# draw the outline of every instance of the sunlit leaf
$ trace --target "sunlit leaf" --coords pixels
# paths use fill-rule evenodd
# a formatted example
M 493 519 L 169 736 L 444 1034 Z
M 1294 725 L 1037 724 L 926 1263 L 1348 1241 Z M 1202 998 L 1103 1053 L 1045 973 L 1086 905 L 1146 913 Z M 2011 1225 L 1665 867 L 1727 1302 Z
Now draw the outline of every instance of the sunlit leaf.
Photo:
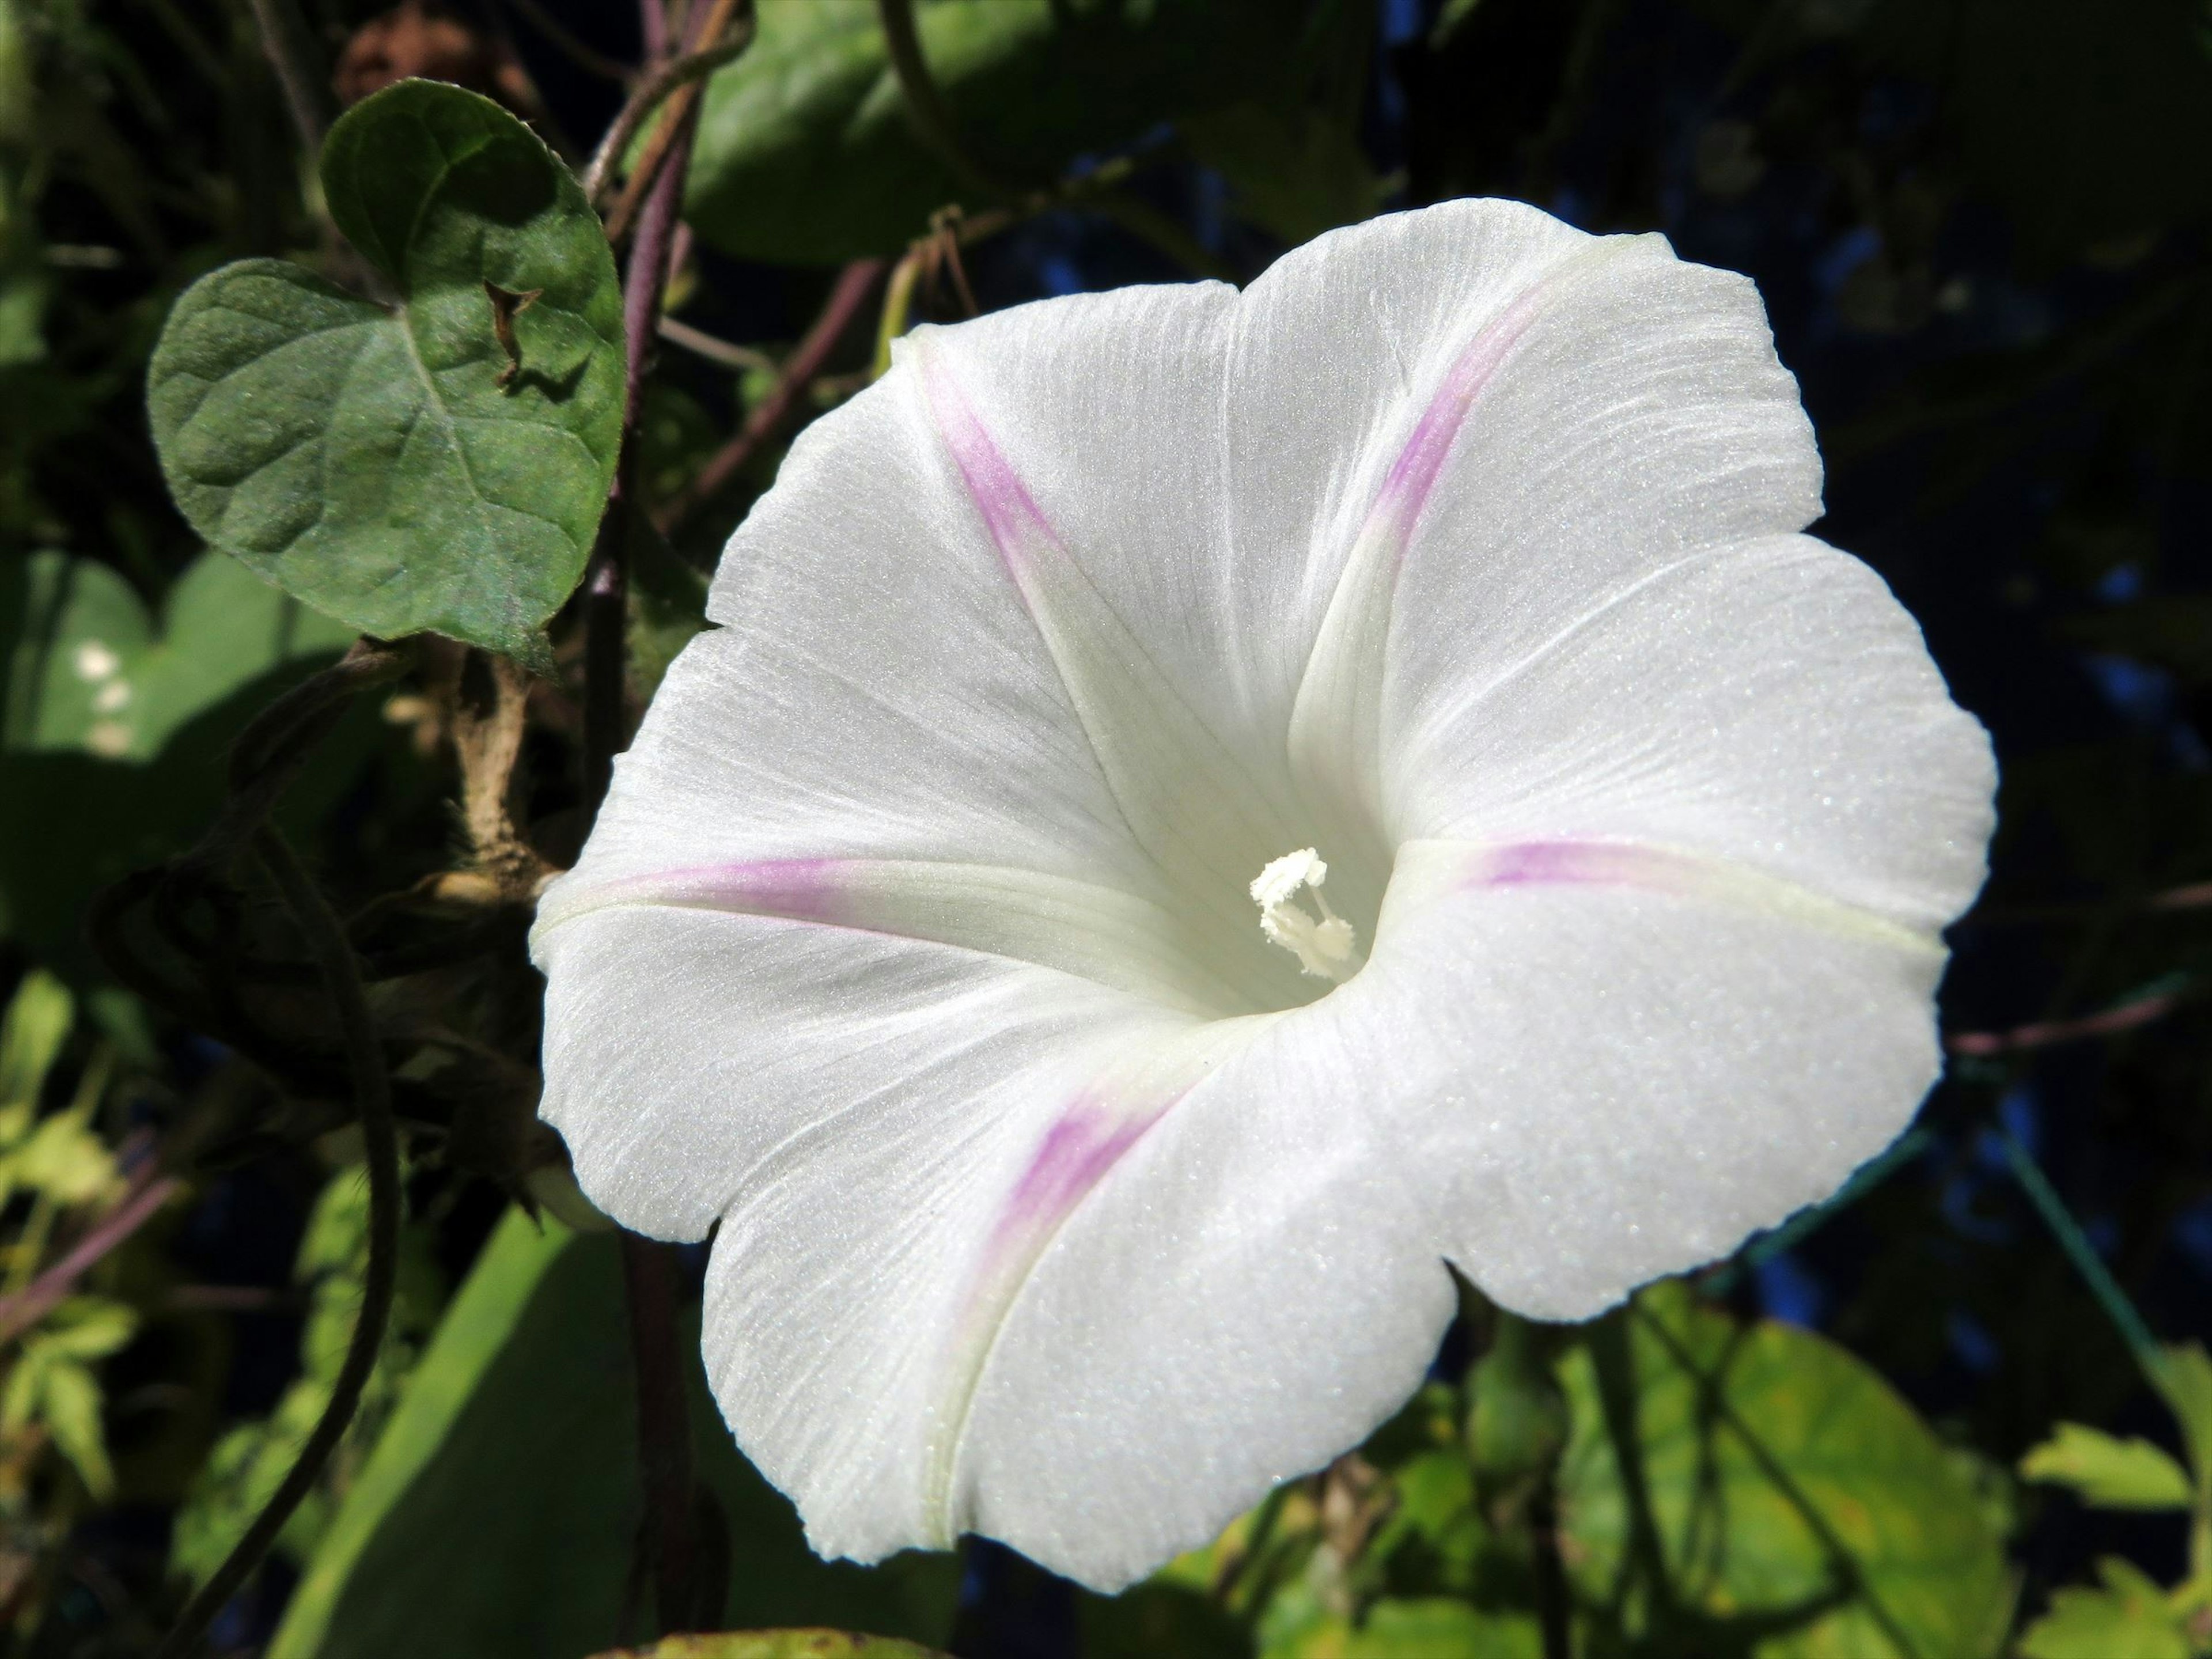
M 598 1659 L 946 1659 L 938 1651 L 906 1641 L 836 1630 L 815 1628 L 726 1632 L 672 1637 L 647 1648 L 611 1650 Z
M 2078 1424 L 2060 1423 L 2050 1440 L 2029 1450 L 2019 1465 L 2024 1478 L 2069 1486 L 2087 1503 L 2105 1508 L 2144 1510 L 2186 1509 L 2192 1492 L 2187 1473 L 2165 1451 L 2139 1437 L 2124 1440 Z
M 2195 1490 L 2201 1495 L 2212 1495 L 2212 1358 L 2200 1342 L 2167 1346 L 2161 1351 L 2163 1363 L 2154 1380 L 2180 1425 L 2194 1478 Z
M 362 631 L 391 637 L 430 629 L 547 665 L 542 626 L 574 586 L 587 557 L 615 462 L 623 392 L 618 286 L 599 224 L 573 178 L 530 130 L 493 102 L 441 82 L 404 82 L 355 106 L 333 128 L 323 153 L 323 186 L 337 225 L 396 288 L 401 302 L 388 311 L 297 265 L 262 258 L 222 267 L 189 289 L 173 309 L 149 369 L 149 404 L 165 472 L 179 506 L 201 534 L 295 595 Z
M 2183 1622 L 2157 1584 L 2124 1560 L 2107 1557 L 2098 1563 L 2103 1589 L 2062 1589 L 2054 1593 L 2050 1611 L 2027 1628 L 2017 1649 L 2022 1659 L 2188 1659 L 2197 1650 Z
M 1883 1378 L 1841 1348 L 1802 1329 L 1771 1321 L 1744 1327 L 1698 1303 L 1680 1285 L 1662 1285 L 1601 1325 L 1560 1367 L 1574 1427 L 1560 1473 L 1560 1516 L 1574 1577 L 1594 1606 L 1607 1605 L 1622 1575 L 1663 1573 L 1674 1603 L 1711 1621 L 1754 1621 L 1759 1659 L 1902 1659 L 1933 1654 L 1996 1654 L 2009 1620 L 2013 1592 L 2001 1546 L 1970 1479 Z
M 106 1447 L 103 1421 L 104 1395 L 89 1367 L 75 1360 L 58 1360 L 44 1367 L 37 1414 L 52 1437 L 55 1447 L 75 1469 L 94 1498 L 103 1502 L 113 1495 L 115 1478 Z
M 543 1228 L 515 1212 L 495 1231 L 414 1373 L 387 1427 L 304 1573 L 269 1659 L 531 1659 L 600 1650 L 614 1643 L 639 1510 L 635 1424 L 617 1240 L 610 1234 L 577 1236 L 549 1218 Z M 741 1461 L 695 1374 L 693 1437 L 702 1477 L 717 1492 L 730 1522 L 732 1580 L 726 1623 L 749 1628 L 835 1623 L 922 1639 L 940 1637 L 950 1624 L 957 1571 L 951 1557 L 902 1557 L 875 1570 L 822 1562 L 807 1551 L 791 1508 Z
M 740 258 L 826 263 L 896 250 L 925 229 L 932 211 L 950 203 L 987 207 L 917 136 L 892 73 L 873 0 L 758 0 L 759 34 L 748 52 L 708 85 L 687 194 L 687 215 L 707 239 Z M 933 0 L 916 8 L 925 56 L 967 150 L 979 167 L 1018 186 L 1048 184 L 1074 155 L 1136 139 L 1158 122 L 1229 104 L 1272 77 L 1294 31 L 1284 28 L 1280 9 L 1253 0 Z
M 59 981 L 42 970 L 33 970 L 24 975 L 0 1021 L 0 1107 L 34 1104 L 71 1026 L 75 1006 L 70 993 Z
M 91 1365 L 123 1347 L 136 1333 L 137 1321 L 131 1309 L 102 1298 L 79 1297 L 65 1299 L 21 1345 L 0 1388 L 0 1430 L 13 1431 L 34 1423 L 41 1426 L 96 1499 L 104 1500 L 113 1494 L 114 1477 L 107 1450 L 103 1419 L 104 1395 Z

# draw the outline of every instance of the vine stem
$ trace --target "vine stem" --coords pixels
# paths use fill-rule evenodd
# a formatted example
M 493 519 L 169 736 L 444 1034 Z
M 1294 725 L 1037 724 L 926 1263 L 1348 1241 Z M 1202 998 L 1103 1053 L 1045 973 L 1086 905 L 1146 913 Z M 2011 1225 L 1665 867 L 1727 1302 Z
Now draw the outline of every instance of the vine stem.
M 927 68 L 911 0 L 878 0 L 878 12 L 890 60 L 912 122 L 921 137 L 966 189 L 989 201 L 1006 194 L 986 176 L 960 143 L 951 116 Z
M 2029 1151 L 2008 1127 L 1998 1126 L 2002 1146 L 2015 1179 L 2124 1340 L 2148 1380 L 2160 1387 L 2166 1374 L 2165 1358 L 2155 1337 Z
M 329 122 L 331 100 L 327 90 L 327 80 L 311 36 L 294 0 L 249 0 L 266 57 L 276 77 L 296 133 L 311 164 L 319 155 Z
M 397 1138 L 384 1060 L 355 956 L 339 919 L 279 833 L 264 826 L 255 836 L 254 848 L 300 926 L 337 1009 L 349 1061 L 355 1103 L 363 1132 L 369 1189 L 368 1251 L 361 1310 L 327 1404 L 282 1482 L 212 1576 L 194 1594 L 155 1653 L 155 1659 L 183 1659 L 196 1650 L 215 1618 L 266 1554 L 298 1505 L 313 1488 L 355 1415 L 380 1352 L 393 1297 L 401 1202 Z
M 773 391 L 748 416 L 739 431 L 703 465 L 659 514 L 659 526 L 665 535 L 674 535 L 705 504 L 729 483 L 756 451 L 785 422 L 867 301 L 885 267 L 882 259 L 865 258 L 848 264 L 836 279 L 820 313 L 787 359 Z
M 182 1187 L 176 1176 L 150 1176 L 138 1183 L 61 1258 L 27 1285 L 0 1302 L 0 1343 L 5 1343 L 36 1322 L 69 1295 L 82 1275 L 135 1233 Z
M 611 784 L 614 757 L 628 742 L 626 638 L 628 579 L 626 546 L 632 513 L 643 510 L 635 493 L 634 463 L 642 395 L 678 227 L 682 196 L 699 106 L 694 78 L 661 129 L 670 136 L 640 206 L 624 275 L 623 319 L 628 357 L 621 457 L 595 547 L 585 595 L 584 765 L 586 810 L 595 817 Z M 637 1429 L 646 1507 L 639 1542 L 644 1563 L 651 1565 L 662 1632 L 684 1628 L 702 1611 L 709 1620 L 720 1609 L 694 1609 L 698 1585 L 695 1486 L 685 1381 L 674 1316 L 678 1273 L 669 1247 L 626 1231 L 621 1236 L 628 1322 L 637 1389 Z M 662 0 L 641 0 L 641 32 L 652 58 L 667 59 L 672 47 Z M 694 49 L 725 27 L 733 9 L 729 0 L 716 0 L 699 20 L 700 35 L 687 44 Z M 646 82 L 668 70 L 665 61 Z
M 664 61 L 644 77 L 622 107 L 586 167 L 580 181 L 587 198 L 596 201 L 646 122 L 668 99 L 738 56 L 750 42 L 755 27 L 749 12 L 735 17 L 735 29 L 729 28 L 738 0 L 714 0 L 698 49 Z M 657 171 L 667 152 L 664 149 L 641 164 L 641 185 L 647 187 L 658 182 Z M 629 216 L 623 212 L 610 221 L 610 240 L 619 240 Z M 678 111 L 678 124 L 690 111 Z

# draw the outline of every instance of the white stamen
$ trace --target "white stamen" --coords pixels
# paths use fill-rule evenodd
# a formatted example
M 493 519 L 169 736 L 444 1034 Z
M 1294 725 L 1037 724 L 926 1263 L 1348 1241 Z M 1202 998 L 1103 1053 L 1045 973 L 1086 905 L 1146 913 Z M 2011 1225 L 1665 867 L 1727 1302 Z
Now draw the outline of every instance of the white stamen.
M 1250 895 L 1261 908 L 1261 930 L 1269 942 L 1296 955 L 1304 974 L 1340 983 L 1350 978 L 1362 964 L 1354 927 L 1334 911 L 1322 890 L 1328 869 L 1314 848 L 1308 848 L 1271 860 L 1250 885 Z M 1300 891 L 1309 891 L 1320 914 L 1317 917 L 1293 902 Z

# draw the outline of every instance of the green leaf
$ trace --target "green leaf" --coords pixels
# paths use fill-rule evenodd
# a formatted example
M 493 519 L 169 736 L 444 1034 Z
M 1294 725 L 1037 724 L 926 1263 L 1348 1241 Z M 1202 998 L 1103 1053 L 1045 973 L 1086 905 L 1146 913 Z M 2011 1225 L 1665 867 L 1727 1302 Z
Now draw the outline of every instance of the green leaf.
M 40 1327 L 35 1340 L 48 1352 L 82 1363 L 103 1358 L 124 1347 L 137 1332 L 139 1320 L 136 1310 L 125 1304 L 98 1297 L 76 1295 L 61 1302 Z
M 2201 1343 L 2168 1346 L 2162 1350 L 2162 1363 L 2153 1380 L 2180 1425 L 2194 1479 L 2194 1488 L 2201 1498 L 2212 1496 L 2212 1358 Z
M 363 632 L 391 637 L 430 629 L 545 666 L 550 660 L 541 629 L 582 574 L 612 473 L 621 429 L 623 373 L 617 280 L 599 222 L 572 177 L 528 128 L 491 101 L 443 83 L 410 80 L 363 100 L 334 125 L 322 155 L 323 188 L 337 227 L 397 289 L 401 303 L 387 311 L 287 262 L 257 258 L 221 268 L 188 289 L 171 314 L 149 372 L 149 407 L 166 477 L 183 512 L 202 535 L 296 597 Z M 495 329 L 503 307 L 512 324 L 512 361 Z
M 1723 1621 L 1756 1620 L 1760 1659 L 1998 1653 L 2009 1621 L 2014 1594 L 2001 1545 L 1968 1474 L 1878 1374 L 1826 1340 L 1775 1322 L 1739 1326 L 1674 1284 L 1644 1292 L 1627 1312 L 1600 1323 L 1560 1366 L 1573 1428 L 1559 1474 L 1559 1504 L 1571 1571 L 1593 1605 L 1607 1605 L 1622 1573 L 1664 1574 L 1672 1604 L 1700 1618 L 1716 1650 Z
M 582 1235 L 511 1212 L 489 1242 L 413 1374 L 386 1428 L 304 1572 L 269 1659 L 530 1659 L 602 1650 L 614 1643 L 639 1509 L 635 1419 L 617 1243 L 612 1234 Z M 702 1477 L 719 1495 L 730 1524 L 733 1581 L 726 1623 L 746 1628 L 838 1622 L 927 1640 L 948 1627 L 957 1583 L 951 1557 L 902 1557 L 873 1570 L 822 1562 L 808 1551 L 792 1510 L 738 1455 L 692 1364 L 694 1441 Z
M 2078 1424 L 2061 1422 L 2051 1439 L 2031 1449 L 2021 1460 L 2019 1471 L 2025 1479 L 2067 1486 L 2090 1504 L 2110 1509 L 2140 1510 L 2187 1509 L 2192 1498 L 2189 1475 L 2167 1453 L 2139 1437 L 2123 1440 Z
M 74 1360 L 57 1360 L 44 1368 L 37 1415 L 52 1436 L 54 1446 L 75 1469 L 94 1499 L 104 1503 L 113 1495 L 115 1479 L 106 1443 L 103 1423 L 103 1392 L 88 1366 Z
M 301 605 L 219 552 L 204 553 L 172 585 L 158 625 L 134 589 L 106 564 L 45 551 L 23 561 L 0 560 L 0 926 L 70 978 L 90 970 L 82 928 L 92 892 L 131 868 L 170 856 L 196 836 L 221 803 L 225 750 L 241 726 L 269 700 L 342 650 L 353 631 Z M 280 811 L 290 828 L 309 823 L 348 781 L 378 723 L 365 707 L 325 747 Z
M 952 201 L 982 207 L 915 133 L 890 64 L 873 0 L 758 0 L 758 35 L 746 53 L 708 83 L 690 177 L 685 214 L 704 238 L 742 258 L 825 263 L 895 252 L 925 229 L 932 211 Z M 1282 8 L 1257 0 L 926 0 L 915 9 L 924 53 L 967 153 L 983 171 L 1015 186 L 1049 184 L 1076 155 L 1131 142 L 1160 122 L 1231 104 L 1277 79 L 1297 30 L 1283 27 Z
M 1342 1659 L 1463 1659 L 1478 1654 L 1483 1659 L 1542 1659 L 1544 1650 L 1541 1629 L 1534 1616 L 1489 1612 L 1449 1598 L 1419 1598 L 1377 1601 L 1342 1647 Z
M 82 752 L 110 758 L 150 759 L 181 726 L 282 662 L 343 651 L 353 632 L 313 612 L 223 556 L 205 553 L 179 575 L 167 597 L 159 626 L 132 586 L 106 564 L 44 551 L 27 561 L 21 616 L 14 629 L 0 629 L 0 665 L 6 672 L 5 736 L 8 747 L 21 751 Z
M 631 694 L 642 704 L 650 702 L 672 662 L 690 639 L 708 626 L 705 611 L 709 586 L 708 576 L 679 556 L 642 514 L 633 514 L 628 544 L 629 579 L 626 623 L 628 672 Z
M 45 1427 L 56 1449 L 70 1462 L 95 1499 L 104 1501 L 113 1493 L 114 1476 L 106 1444 L 103 1419 L 104 1396 L 91 1365 L 126 1345 L 137 1328 L 137 1315 L 125 1305 L 98 1297 L 77 1297 L 64 1300 L 23 1344 L 0 1391 L 0 1429 L 13 1430 L 34 1422 Z
M 1290 244 L 1302 243 L 1331 228 L 1367 218 L 1379 210 L 1387 188 L 1370 167 L 1354 126 L 1326 111 L 1249 101 L 1182 122 L 1182 129 L 1197 156 L 1221 173 L 1231 187 L 1234 206 L 1239 215 Z
M 2051 1610 L 2026 1631 L 2017 1649 L 2023 1659 L 2188 1659 L 2195 1650 L 2183 1620 L 2158 1585 L 2124 1560 L 2107 1557 L 2099 1563 L 2103 1589 L 2063 1589 L 2054 1593 Z
M 70 992 L 59 981 L 43 970 L 34 969 L 24 975 L 0 1021 L 0 1106 L 34 1105 L 74 1020 L 74 1002 Z M 22 1119 L 27 1128 L 30 1116 L 27 1112 Z
M 947 1659 L 936 1650 L 925 1648 L 910 1642 L 828 1629 L 812 1628 L 727 1632 L 672 1637 L 647 1648 L 610 1651 L 598 1659 Z

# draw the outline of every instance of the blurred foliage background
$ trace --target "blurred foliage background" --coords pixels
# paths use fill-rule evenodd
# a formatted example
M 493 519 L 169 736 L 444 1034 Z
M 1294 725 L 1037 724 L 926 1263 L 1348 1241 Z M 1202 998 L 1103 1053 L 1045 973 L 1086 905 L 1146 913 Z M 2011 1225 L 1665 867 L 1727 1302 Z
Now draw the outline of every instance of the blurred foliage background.
M 1922 622 L 1957 696 L 1993 731 L 2005 777 L 1992 884 L 1961 925 L 1943 1005 L 1953 1066 L 1911 1133 L 1832 1204 L 1586 1328 L 1540 1330 L 1469 1301 L 1423 1394 L 1366 1449 L 1281 1490 L 1215 1545 L 1113 1601 L 1079 1593 L 994 1545 L 863 1571 L 808 1556 L 790 1512 L 729 1445 L 695 1372 L 696 1253 L 673 1262 L 674 1382 L 700 1485 L 688 1620 L 672 1613 L 641 1462 L 623 1247 L 583 1206 L 532 1109 L 537 985 L 520 954 L 527 877 L 573 853 L 592 797 L 581 602 L 556 616 L 534 681 L 456 643 L 427 642 L 331 720 L 277 811 L 364 963 L 404 1139 L 405 1199 L 391 1314 L 346 1438 L 212 1632 L 222 1653 L 580 1657 L 678 1624 L 861 1629 L 969 1656 L 1327 1659 L 1521 1655 L 2092 1659 L 2212 1653 L 2212 11 L 2191 0 L 757 0 L 746 46 L 706 80 L 626 482 L 629 710 L 697 623 L 703 571 L 801 424 L 858 388 L 902 323 L 1130 282 L 1254 275 L 1286 246 L 1372 213 L 1473 192 L 1521 197 L 1590 230 L 1663 230 L 1683 255 L 1755 276 L 1828 458 L 1826 538 L 1872 562 Z M 197 538 L 165 485 L 145 403 L 149 360 L 179 295 L 226 260 L 283 257 L 374 295 L 303 135 L 403 76 L 451 81 L 495 99 L 580 166 L 641 82 L 641 14 L 613 0 L 0 0 L 0 1644 L 37 1656 L 143 1653 L 233 1546 L 331 1400 L 364 1290 L 371 1223 L 338 1028 L 272 888 L 246 883 L 222 915 L 161 915 L 135 973 L 94 948 L 99 893 L 192 847 L 226 807 L 226 756 L 258 710 L 338 660 L 362 618 L 303 579 L 279 590 Z M 601 208 L 636 217 L 652 127 L 615 155 Z M 927 97 L 902 88 L 885 14 L 915 18 Z

